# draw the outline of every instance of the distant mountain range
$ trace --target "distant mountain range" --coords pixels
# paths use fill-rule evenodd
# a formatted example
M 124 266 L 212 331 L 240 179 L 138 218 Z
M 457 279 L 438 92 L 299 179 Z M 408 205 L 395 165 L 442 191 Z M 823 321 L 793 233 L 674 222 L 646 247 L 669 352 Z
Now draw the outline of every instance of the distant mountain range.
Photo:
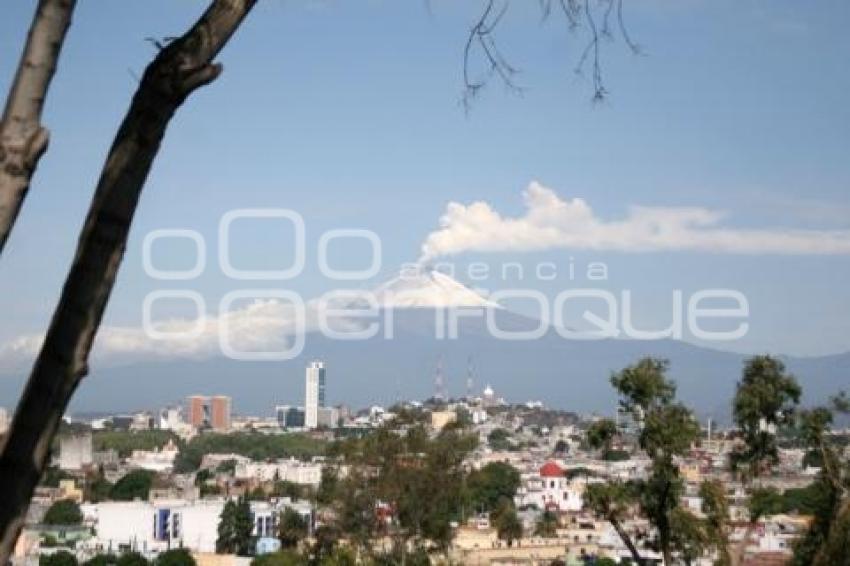
M 234 397 L 234 411 L 245 414 L 270 414 L 276 404 L 303 404 L 305 365 L 314 357 L 326 361 L 328 401 L 358 407 L 374 404 L 389 404 L 401 399 L 422 399 L 434 393 L 434 375 L 440 358 L 447 392 L 456 398 L 466 394 L 467 377 L 471 375 L 476 395 L 488 384 L 509 401 L 540 400 L 549 406 L 584 413 L 612 414 L 617 402 L 609 381 L 610 374 L 646 355 L 666 358 L 671 362 L 670 376 L 677 382 L 680 398 L 694 408 L 700 416 L 727 421 L 731 397 L 746 356 L 669 340 L 642 341 L 614 339 L 586 341 L 566 340 L 551 327 L 541 338 L 529 341 L 505 341 L 491 336 L 482 317 L 459 317 L 457 339 L 437 339 L 434 330 L 438 307 L 489 307 L 498 328 L 512 331 L 535 328 L 538 322 L 498 306 L 443 273 L 425 272 L 414 278 L 395 278 L 374 290 L 380 308 L 393 308 L 393 339 L 385 339 L 382 334 L 366 340 L 348 341 L 330 339 L 317 332 L 307 334 L 304 352 L 296 359 L 280 362 L 247 362 L 218 357 L 199 360 L 179 359 L 110 367 L 94 367 L 76 394 L 72 409 L 80 411 L 155 409 L 195 393 L 222 393 Z M 816 402 L 839 390 L 850 388 L 850 353 L 812 358 L 783 358 L 803 386 L 807 401 Z M 22 383 L 21 376 L 0 379 L 0 404 L 11 408 Z

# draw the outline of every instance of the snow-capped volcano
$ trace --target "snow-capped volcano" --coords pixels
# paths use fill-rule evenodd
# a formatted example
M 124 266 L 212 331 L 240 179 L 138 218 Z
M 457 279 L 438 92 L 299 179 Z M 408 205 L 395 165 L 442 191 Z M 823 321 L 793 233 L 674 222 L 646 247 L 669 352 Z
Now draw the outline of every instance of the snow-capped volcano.
M 467 287 L 448 275 L 432 269 L 423 268 L 413 273 L 403 272 L 396 277 L 378 286 L 373 292 L 379 306 L 383 307 L 406 308 L 484 307 L 495 308 L 502 308 L 496 303 L 488 300 L 479 293 Z

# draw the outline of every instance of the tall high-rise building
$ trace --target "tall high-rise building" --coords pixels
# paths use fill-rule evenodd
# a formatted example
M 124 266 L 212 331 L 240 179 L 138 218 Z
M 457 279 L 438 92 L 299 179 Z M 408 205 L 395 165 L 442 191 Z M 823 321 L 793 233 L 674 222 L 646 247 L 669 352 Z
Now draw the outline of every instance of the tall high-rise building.
M 195 427 L 201 427 L 209 423 L 208 404 L 208 398 L 200 395 L 194 395 L 187 398 L 187 405 L 188 423 Z
M 211 398 L 210 403 L 210 425 L 212 429 L 219 431 L 225 431 L 231 429 L 231 397 L 218 395 Z
M 315 429 L 319 424 L 319 408 L 325 406 L 325 367 L 323 362 L 317 360 L 310 363 L 306 369 L 305 386 L 305 427 L 309 429 Z

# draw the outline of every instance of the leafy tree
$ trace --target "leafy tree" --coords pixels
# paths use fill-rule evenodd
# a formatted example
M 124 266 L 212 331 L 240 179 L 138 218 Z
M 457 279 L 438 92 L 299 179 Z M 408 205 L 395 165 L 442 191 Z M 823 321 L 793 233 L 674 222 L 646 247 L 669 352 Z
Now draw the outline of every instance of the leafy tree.
M 643 560 L 634 542 L 622 524 L 627 517 L 632 507 L 636 506 L 637 496 L 635 485 L 612 481 L 605 483 L 594 483 L 588 484 L 584 495 L 584 505 L 591 510 L 598 516 L 609 522 L 630 552 L 635 563 L 642 564 Z
M 149 566 L 149 561 L 143 556 L 137 552 L 130 552 L 122 554 L 117 561 L 117 566 Z
M 336 523 L 339 530 L 349 536 L 352 543 L 361 548 L 368 548 L 371 540 L 379 527 L 376 515 L 376 509 L 378 502 L 374 487 L 370 483 L 364 472 L 359 469 L 354 469 L 347 475 L 340 492 L 341 496 L 336 503 L 337 518 Z
M 159 554 L 155 561 L 155 566 L 196 566 L 196 561 L 188 549 L 184 548 L 177 548 L 175 549 L 171 549 Z
M 251 561 L 251 566 L 299 566 L 305 563 L 304 557 L 291 550 L 283 550 L 278 552 L 264 554 L 254 557 Z
M 373 558 L 371 566 L 394 566 L 402 564 L 410 566 L 430 566 L 431 562 L 430 556 L 425 548 L 418 546 L 411 551 L 397 544 L 391 551 L 378 554 Z
M 73 478 L 74 477 L 54 465 L 46 469 L 41 479 L 40 484 L 49 487 L 58 487 L 60 480 Z
M 113 554 L 98 554 L 82 563 L 86 566 L 106 566 L 113 565 L 117 564 L 118 557 Z
M 758 476 L 764 467 L 778 463 L 778 454 L 774 429 L 780 425 L 789 423 L 801 396 L 801 389 L 793 375 L 786 373 L 784 364 L 778 359 L 768 356 L 756 356 L 746 361 L 741 378 L 737 385 L 736 392 L 733 402 L 733 419 L 744 437 L 745 449 L 734 454 L 733 465 L 737 467 L 745 467 L 748 476 Z
M 328 504 L 335 500 L 339 487 L 339 475 L 336 469 L 331 467 L 326 466 L 322 468 L 320 483 L 317 492 L 317 501 L 322 504 Z
M 361 438 L 350 438 L 335 445 L 334 453 L 344 458 L 349 468 L 349 475 L 339 481 L 338 495 L 334 504 L 336 515 L 335 527 L 346 534 L 355 547 L 370 552 L 371 542 L 376 534 L 389 534 L 398 545 L 412 541 L 414 546 L 426 542 L 440 549 L 447 548 L 453 534 L 451 521 L 461 521 L 468 506 L 464 482 L 466 475 L 464 460 L 476 444 L 476 437 L 458 428 L 446 428 L 432 439 L 423 424 L 413 424 L 402 433 L 389 425 L 381 427 Z
M 263 460 L 293 457 L 300 459 L 306 459 L 323 454 L 327 445 L 326 441 L 314 438 L 306 434 L 269 435 L 255 432 L 249 433 L 242 432 L 226 434 L 213 433 L 198 435 L 180 447 L 180 451 L 175 462 L 175 471 L 182 473 L 192 472 L 199 468 L 204 455 L 212 453 L 232 453 L 248 457 L 254 460 Z
M 679 505 L 671 510 L 669 517 L 671 542 L 671 546 L 676 549 L 678 557 L 684 564 L 690 565 L 700 558 L 710 546 L 704 522 L 699 519 L 689 511 Z
M 233 459 L 229 459 L 220 463 L 216 468 L 216 473 L 227 474 L 234 474 L 236 466 L 236 461 Z
M 337 546 L 331 553 L 323 557 L 319 563 L 322 566 L 356 566 L 358 563 L 356 555 L 350 548 Z M 426 563 L 415 561 L 415 553 L 413 562 L 404 562 L 407 564 L 428 564 Z
M 674 458 L 684 455 L 699 436 L 699 427 L 689 409 L 675 401 L 676 385 L 665 376 L 669 365 L 665 360 L 646 358 L 612 376 L 611 383 L 619 393 L 621 407 L 630 413 L 641 426 L 638 439 L 640 448 L 644 450 L 651 460 L 649 477 L 636 485 L 636 491 L 627 490 L 619 493 L 619 497 L 636 492 L 642 511 L 656 531 L 655 543 L 667 564 L 673 563 L 673 553 L 678 552 L 684 556 L 691 554 L 699 541 L 686 539 L 688 535 L 695 535 L 690 518 L 680 512 L 680 501 L 684 487 Z M 678 522 L 681 530 L 674 533 L 674 520 Z
M 202 469 L 197 471 L 194 478 L 194 485 L 199 487 L 205 484 L 206 482 L 214 477 L 214 473 L 209 469 Z
M 491 462 L 481 468 L 470 473 L 466 482 L 472 509 L 489 511 L 493 510 L 501 499 L 513 500 L 521 481 L 519 472 L 509 464 L 501 462 Z
M 556 536 L 559 523 L 557 515 L 553 512 L 546 509 L 538 520 L 535 526 L 534 534 L 538 536 L 551 538 Z
M 729 505 L 723 483 L 718 480 L 708 480 L 702 482 L 699 489 L 699 494 L 702 500 L 702 511 L 706 518 L 704 529 L 705 533 L 706 545 L 715 547 L 718 557 L 715 566 L 728 566 L 731 562 L 731 557 L 728 548 L 728 537 Z
M 48 554 L 43 554 L 39 556 L 39 566 L 77 566 L 78 562 L 75 556 L 71 553 L 65 550 L 61 550 L 54 553 Z
M 108 481 L 105 477 L 101 468 L 96 473 L 87 480 L 85 487 L 85 500 L 95 503 L 108 500 L 113 488 L 113 484 Z
M 68 499 L 55 502 L 47 511 L 43 519 L 43 524 L 54 525 L 78 525 L 82 523 L 83 516 L 79 506 L 75 501 Z
M 133 470 L 125 475 L 115 483 L 110 492 L 110 498 L 117 501 L 131 501 L 135 499 L 147 500 L 153 483 L 154 474 L 147 470 Z
M 172 431 L 153 429 L 136 431 L 116 430 L 100 430 L 92 432 L 92 444 L 93 450 L 100 451 L 115 450 L 121 458 L 130 456 L 134 450 L 153 450 L 162 447 L 170 441 L 180 445 L 181 441 Z
M 767 355 L 746 359 L 732 404 L 733 419 L 743 438 L 743 446 L 731 454 L 730 462 L 733 470 L 738 471 L 746 483 L 759 476 L 771 466 L 778 462 L 778 450 L 775 431 L 779 426 L 791 423 L 793 414 L 801 395 L 801 389 L 793 375 L 786 372 L 784 364 L 779 360 Z M 738 563 L 742 558 L 746 543 L 755 527 L 755 521 L 762 513 L 770 510 L 772 493 L 756 491 L 750 497 L 751 521 L 741 543 L 737 544 L 733 552 L 732 561 Z
M 250 506 L 247 500 L 241 498 L 237 500 L 228 500 L 224 507 L 220 516 L 218 528 L 218 537 L 216 543 L 216 553 L 235 554 L 242 556 L 248 556 L 253 552 L 252 537 L 253 524 L 251 516 Z
M 490 447 L 494 450 L 499 451 L 512 450 L 514 447 L 510 440 L 510 432 L 503 428 L 496 428 L 488 434 L 487 440 Z
M 308 525 L 304 518 L 297 512 L 291 508 L 287 508 L 280 514 L 278 529 L 278 536 L 281 542 L 282 547 L 287 549 L 296 548 L 300 542 L 307 536 L 308 530 Z
M 611 450 L 605 450 L 601 456 L 602 461 L 614 462 L 627 461 L 632 457 L 628 451 L 611 449 Z
M 309 487 L 292 482 L 283 480 L 274 481 L 272 492 L 273 497 L 288 497 L 293 500 L 300 499 L 311 499 L 311 491 Z
M 265 490 L 262 486 L 256 486 L 246 495 L 246 499 L 250 501 L 268 501 L 269 497 Z
M 602 419 L 592 423 L 586 433 L 587 442 L 590 447 L 597 450 L 601 450 L 605 453 L 610 451 L 614 440 L 618 432 L 617 427 L 614 421 L 610 419 Z
M 653 358 L 643 358 L 637 364 L 625 368 L 611 377 L 611 383 L 621 396 L 620 404 L 627 412 L 638 413 L 637 417 L 639 422 L 647 411 L 655 407 L 671 403 L 675 397 L 675 384 L 665 377 L 670 364 L 665 360 Z
M 755 488 L 750 491 L 748 501 L 748 509 L 750 521 L 754 523 L 763 517 L 776 514 L 783 512 L 783 499 L 781 494 L 776 488 L 770 487 Z
M 342 537 L 342 533 L 337 523 L 321 525 L 317 527 L 313 535 L 314 542 L 310 550 L 310 553 L 314 561 L 320 564 L 330 563 L 338 550 L 337 546 L 338 542 Z
M 802 412 L 800 416 L 799 427 L 803 439 L 808 447 L 819 452 L 822 465 L 821 470 L 815 482 L 803 490 L 787 490 L 785 506 L 804 509 L 814 517 L 804 536 L 795 543 L 793 564 L 821 566 L 836 564 L 847 564 L 848 556 L 846 550 L 850 544 L 850 495 L 847 490 L 850 483 L 850 473 L 847 462 L 841 460 L 839 450 L 829 434 L 835 413 L 850 413 L 850 403 L 844 391 L 831 400 L 830 406 L 813 408 Z
M 499 539 L 506 541 L 511 547 L 513 542 L 522 538 L 523 532 L 522 524 L 512 503 L 507 500 L 503 500 L 495 510 L 491 512 L 490 519 L 491 523 L 495 526 Z

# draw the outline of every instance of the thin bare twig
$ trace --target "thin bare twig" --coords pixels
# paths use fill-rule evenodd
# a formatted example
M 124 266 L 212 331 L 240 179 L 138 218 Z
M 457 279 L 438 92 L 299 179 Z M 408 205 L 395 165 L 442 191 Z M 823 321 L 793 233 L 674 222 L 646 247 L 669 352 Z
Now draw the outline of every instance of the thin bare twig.
M 623 12 L 623 0 L 538 0 L 542 20 L 549 20 L 555 8 L 562 12 L 570 32 L 585 28 L 591 36 L 579 55 L 574 71 L 582 76 L 586 67 L 590 67 L 594 101 L 599 102 L 608 95 L 603 79 L 600 37 L 613 41 L 618 34 L 632 53 L 637 54 L 641 52 L 640 46 L 632 39 L 626 27 Z M 515 78 L 519 71 L 502 53 L 496 39 L 496 31 L 507 12 L 511 0 L 486 0 L 483 10 L 468 34 L 464 48 L 463 67 L 464 94 L 462 100 L 465 110 L 469 110 L 471 102 L 484 87 L 495 77 L 512 92 L 520 93 L 524 90 L 516 84 Z M 483 69 L 479 76 L 474 76 L 472 70 L 475 57 L 482 57 Z

